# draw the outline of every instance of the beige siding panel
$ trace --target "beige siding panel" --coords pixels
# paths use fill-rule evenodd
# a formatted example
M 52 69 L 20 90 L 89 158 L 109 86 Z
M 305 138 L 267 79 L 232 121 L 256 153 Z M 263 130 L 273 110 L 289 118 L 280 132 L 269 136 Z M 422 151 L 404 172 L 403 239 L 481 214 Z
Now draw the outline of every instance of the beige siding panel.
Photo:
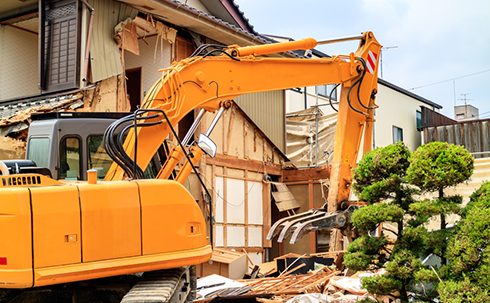
M 138 11 L 127 5 L 110 0 L 97 0 L 92 3 L 95 10 L 95 14 L 92 41 L 90 52 L 91 58 L 92 81 L 96 82 L 122 73 L 122 65 L 118 46 L 113 37 L 114 33 L 114 27 L 120 22 L 125 20 L 129 17 L 134 18 Z
M 242 95 L 238 97 L 234 100 L 247 115 L 274 144 L 285 154 L 285 130 L 284 125 L 285 121 L 284 108 L 284 91 L 280 90 L 278 91 L 272 91 Z
M 34 34 L 23 31 L 13 27 L 1 25 L 0 28 L 0 100 L 4 100 L 24 96 L 31 95 L 39 93 L 38 86 L 38 36 Z

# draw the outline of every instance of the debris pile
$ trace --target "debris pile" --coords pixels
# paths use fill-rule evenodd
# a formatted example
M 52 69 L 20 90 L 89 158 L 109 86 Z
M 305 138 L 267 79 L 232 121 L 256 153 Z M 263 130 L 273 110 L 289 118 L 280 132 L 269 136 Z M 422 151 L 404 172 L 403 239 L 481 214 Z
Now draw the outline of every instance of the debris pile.
M 368 293 L 361 286 L 361 278 L 376 274 L 365 272 L 352 275 L 348 268 L 344 270 L 342 265 L 343 251 L 308 256 L 293 254 L 288 254 L 275 259 L 271 262 L 255 265 L 251 268 L 253 272 L 242 279 L 232 279 L 216 274 L 209 275 L 197 280 L 197 291 L 198 295 L 195 303 L 222 301 L 235 301 L 273 303 L 298 303 L 303 302 L 307 303 L 320 302 L 355 302 L 364 298 L 375 299 L 375 296 Z M 388 303 L 395 302 L 395 298 L 390 296 L 378 297 L 377 300 Z M 218 254 L 226 254 L 226 250 L 220 248 Z

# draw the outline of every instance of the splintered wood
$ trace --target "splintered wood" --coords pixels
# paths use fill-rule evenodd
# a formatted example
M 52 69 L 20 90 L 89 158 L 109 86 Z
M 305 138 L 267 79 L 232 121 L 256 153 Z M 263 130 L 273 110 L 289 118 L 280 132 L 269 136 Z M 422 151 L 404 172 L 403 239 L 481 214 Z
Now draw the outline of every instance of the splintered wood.
M 323 285 L 332 277 L 339 273 L 338 271 L 332 271 L 325 266 L 325 269 L 316 273 L 312 274 L 301 275 L 273 278 L 265 278 L 253 280 L 241 280 L 253 289 L 246 294 L 274 293 L 275 295 L 298 294 L 305 293 L 322 292 Z

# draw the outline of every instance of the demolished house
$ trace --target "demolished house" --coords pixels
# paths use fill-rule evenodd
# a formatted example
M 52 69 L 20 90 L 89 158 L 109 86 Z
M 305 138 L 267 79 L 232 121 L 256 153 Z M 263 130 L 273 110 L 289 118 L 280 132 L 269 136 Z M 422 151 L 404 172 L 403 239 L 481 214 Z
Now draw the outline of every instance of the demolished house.
M 42 1 L 30 0 L 22 2 L 8 0 L 0 3 L 0 46 L 2 50 L 0 77 L 0 143 L 1 159 L 23 158 L 27 134 L 32 114 L 56 112 L 131 112 L 139 106 L 151 87 L 161 76 L 160 70 L 191 55 L 202 44 L 237 45 L 253 45 L 270 43 L 270 39 L 258 35 L 233 1 L 212 2 L 191 1 L 187 4 L 172 0 L 153 2 L 138 0 Z M 248 251 L 251 261 L 258 263 L 289 251 L 288 244 L 273 243 L 265 239 L 272 222 L 293 212 L 322 205 L 323 194 L 314 196 L 318 202 L 313 203 L 313 186 L 307 199 L 280 207 L 281 199 L 274 200 L 271 191 L 278 192 L 283 181 L 286 164 L 290 162 L 286 156 L 285 91 L 274 91 L 246 95 L 236 98 L 236 103 L 225 114 L 211 137 L 219 145 L 218 156 L 201 160 L 199 166 L 207 180 L 207 184 L 212 190 L 213 215 L 216 220 L 213 233 L 215 246 Z M 192 174 L 186 185 L 204 209 L 205 195 Z M 179 137 L 185 135 L 197 113 L 191 112 L 177 127 Z M 310 252 L 317 252 L 316 238 L 306 235 L 303 240 L 309 243 L 305 248 Z M 212 122 L 213 114 L 207 113 L 200 128 L 204 129 Z M 295 57 L 294 53 L 281 53 L 270 56 Z M 177 144 L 171 134 L 168 139 L 169 146 Z M 292 197 L 287 186 L 281 187 Z M 321 189 L 315 180 L 315 190 Z M 327 171 L 322 169 L 320 175 L 325 175 Z M 259 116 L 268 113 L 266 119 Z

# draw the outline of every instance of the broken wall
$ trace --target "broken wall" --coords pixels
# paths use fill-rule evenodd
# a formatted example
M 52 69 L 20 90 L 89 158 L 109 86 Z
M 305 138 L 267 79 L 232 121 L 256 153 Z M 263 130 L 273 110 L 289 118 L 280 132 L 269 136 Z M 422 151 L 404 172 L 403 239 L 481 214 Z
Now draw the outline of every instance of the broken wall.
M 218 247 L 233 248 L 239 251 L 244 247 L 255 264 L 263 262 L 265 248 L 271 248 L 271 242 L 264 240 L 271 225 L 270 182 L 264 182 L 265 175 L 270 175 L 276 178 L 280 177 L 285 158 L 263 134 L 244 114 L 239 108 L 234 105 L 225 112 L 211 135 L 211 139 L 217 144 L 218 152 L 215 158 L 203 157 L 199 167 L 204 181 L 211 194 L 213 216 L 216 221 L 214 228 L 214 244 Z M 207 112 L 196 134 L 205 132 L 216 114 Z M 204 192 L 201 192 L 201 201 L 202 209 L 206 209 L 203 202 Z

